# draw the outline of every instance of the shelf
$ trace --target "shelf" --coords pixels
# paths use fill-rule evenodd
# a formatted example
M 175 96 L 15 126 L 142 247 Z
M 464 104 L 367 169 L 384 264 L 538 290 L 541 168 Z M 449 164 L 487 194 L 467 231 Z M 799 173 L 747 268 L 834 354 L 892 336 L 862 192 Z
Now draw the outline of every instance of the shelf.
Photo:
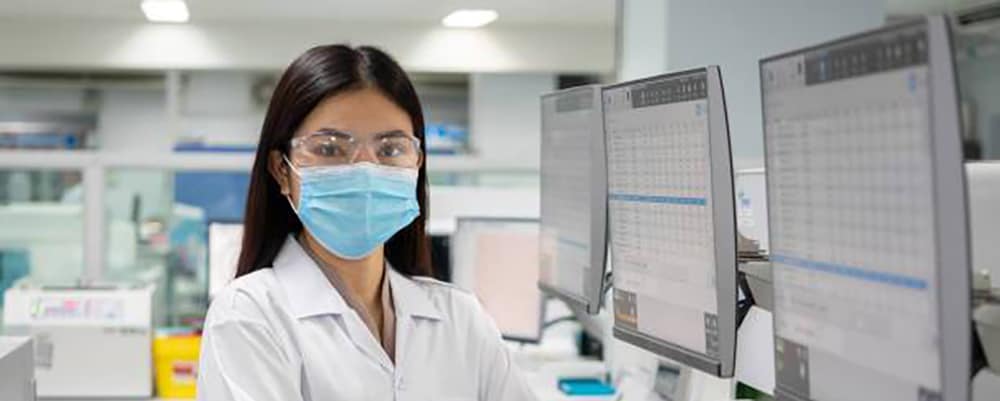
M 49 170 L 81 169 L 89 167 L 167 169 L 181 171 L 249 171 L 253 163 L 254 155 L 249 153 L 153 152 L 136 152 L 93 150 L 18 150 L 2 149 L 0 153 L 0 168 L 36 169 Z M 457 155 L 430 155 L 427 159 L 427 167 L 431 172 L 456 173 L 537 173 L 539 169 L 538 163 L 485 159 L 477 156 Z
M 253 161 L 253 154 L 228 154 L 168 153 L 80 150 L 13 150 L 5 149 L 0 151 L 0 168 L 40 169 L 45 170 L 82 169 L 90 167 L 121 168 L 140 168 L 163 169 L 186 171 L 249 171 Z

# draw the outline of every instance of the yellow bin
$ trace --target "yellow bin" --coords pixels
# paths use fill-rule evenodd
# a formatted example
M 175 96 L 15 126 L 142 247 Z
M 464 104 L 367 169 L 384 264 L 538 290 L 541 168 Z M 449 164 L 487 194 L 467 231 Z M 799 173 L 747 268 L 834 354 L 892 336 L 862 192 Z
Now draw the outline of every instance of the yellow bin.
M 198 369 L 198 363 L 201 337 L 196 335 L 186 335 L 182 336 L 159 336 L 154 340 L 153 349 L 156 377 L 157 395 L 162 398 L 195 398 L 196 392 L 196 381 Z

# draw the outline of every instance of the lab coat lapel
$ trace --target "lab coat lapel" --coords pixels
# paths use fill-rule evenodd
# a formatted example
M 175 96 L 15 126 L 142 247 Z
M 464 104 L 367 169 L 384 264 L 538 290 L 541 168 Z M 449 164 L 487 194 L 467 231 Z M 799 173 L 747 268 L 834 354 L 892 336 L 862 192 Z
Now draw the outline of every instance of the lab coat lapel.
M 387 270 L 392 290 L 394 306 L 396 313 L 396 345 L 395 354 L 396 366 L 402 366 L 409 351 L 408 345 L 411 338 L 420 336 L 416 332 L 417 328 L 426 327 L 420 324 L 421 319 L 433 324 L 443 320 L 444 316 L 430 298 L 426 290 L 422 289 L 418 285 L 389 266 Z
M 377 363 L 387 372 L 392 372 L 394 368 L 392 362 L 381 345 L 375 338 L 368 328 L 353 309 L 341 315 L 339 319 L 355 346 L 370 359 Z

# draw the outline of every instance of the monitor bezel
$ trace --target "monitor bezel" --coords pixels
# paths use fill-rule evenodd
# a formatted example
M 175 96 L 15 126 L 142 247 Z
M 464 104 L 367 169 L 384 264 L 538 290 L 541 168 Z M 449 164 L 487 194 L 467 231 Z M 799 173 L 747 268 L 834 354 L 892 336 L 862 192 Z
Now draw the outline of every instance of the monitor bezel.
M 961 121 L 958 106 L 958 93 L 949 23 L 945 16 L 933 15 L 849 35 L 815 45 L 761 59 L 758 64 L 761 93 L 761 109 L 764 138 L 765 183 L 768 179 L 768 162 L 766 140 L 766 111 L 764 107 L 764 66 L 771 62 L 842 44 L 866 37 L 921 26 L 926 26 L 928 42 L 928 58 L 930 90 L 931 158 L 933 175 L 937 262 L 939 331 L 941 335 L 941 389 L 942 401 L 966 401 L 970 395 L 971 355 L 971 271 L 968 235 L 968 215 L 966 197 L 966 185 L 961 144 Z M 779 400 L 812 401 L 782 386 L 775 381 L 775 395 Z M 947 271 L 940 266 L 956 266 Z M 768 205 L 772 204 L 769 190 Z M 775 331 L 774 338 L 780 340 Z
M 554 285 L 539 280 L 538 286 L 545 294 L 561 300 L 574 308 L 578 308 L 591 315 L 598 314 L 603 303 L 607 265 L 607 202 L 606 195 L 607 175 L 603 121 L 603 107 L 601 86 L 594 84 L 573 87 L 540 95 L 541 123 L 541 136 L 546 136 L 545 100 L 587 91 L 591 92 L 596 112 L 591 115 L 593 131 L 591 137 L 591 154 L 598 157 L 591 157 L 590 173 L 591 177 L 590 212 L 590 247 L 589 251 L 590 267 L 583 294 L 577 294 Z M 543 229 L 544 210 L 540 209 L 539 227 Z M 541 174 L 542 180 L 540 187 L 545 192 L 544 174 Z M 544 160 L 545 152 L 543 148 L 540 155 Z
M 734 376 L 736 352 L 736 311 L 737 293 L 736 218 L 734 194 L 734 175 L 732 165 L 731 146 L 725 98 L 720 68 L 715 65 L 675 72 L 609 85 L 602 88 L 602 105 L 607 91 L 648 82 L 682 78 L 694 75 L 705 75 L 707 84 L 708 118 L 711 190 L 716 274 L 716 291 L 719 325 L 719 358 L 713 358 L 704 353 L 698 352 L 635 330 L 619 326 L 615 320 L 613 331 L 615 337 L 665 358 L 671 359 L 715 376 L 726 378 Z M 610 231 L 608 237 L 609 247 L 613 244 Z M 612 215 L 608 209 L 609 227 Z
M 540 219 L 520 217 L 469 216 L 459 216 L 455 218 L 456 222 L 455 229 L 452 235 L 452 246 L 450 251 L 453 265 L 453 273 L 452 277 L 454 282 L 454 268 L 456 259 L 455 256 L 456 250 L 460 247 L 454 246 L 456 238 L 460 237 L 463 225 L 471 223 L 534 223 L 538 225 L 540 230 Z M 501 336 L 505 340 L 521 343 L 534 344 L 540 343 L 545 327 L 544 327 L 546 307 L 545 308 L 546 299 L 545 294 L 542 293 L 539 299 L 539 318 L 537 334 L 533 337 L 526 337 L 514 335 L 509 335 L 501 331 Z M 470 288 L 469 293 L 474 293 Z M 452 283 L 458 286 L 458 283 Z

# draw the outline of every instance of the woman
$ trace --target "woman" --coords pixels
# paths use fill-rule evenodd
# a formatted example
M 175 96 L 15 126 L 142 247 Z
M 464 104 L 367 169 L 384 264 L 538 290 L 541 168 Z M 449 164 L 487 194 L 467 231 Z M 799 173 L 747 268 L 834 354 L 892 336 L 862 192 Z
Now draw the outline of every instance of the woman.
M 410 80 L 393 59 L 375 48 L 336 46 L 311 48 L 288 67 L 276 87 L 263 126 L 251 179 L 237 279 L 213 299 L 205 325 L 198 382 L 198 398 L 205 401 L 236 400 L 521 400 L 534 398 L 516 370 L 495 326 L 472 295 L 432 279 L 425 225 L 427 210 L 427 184 L 423 147 L 424 129 L 421 107 Z

